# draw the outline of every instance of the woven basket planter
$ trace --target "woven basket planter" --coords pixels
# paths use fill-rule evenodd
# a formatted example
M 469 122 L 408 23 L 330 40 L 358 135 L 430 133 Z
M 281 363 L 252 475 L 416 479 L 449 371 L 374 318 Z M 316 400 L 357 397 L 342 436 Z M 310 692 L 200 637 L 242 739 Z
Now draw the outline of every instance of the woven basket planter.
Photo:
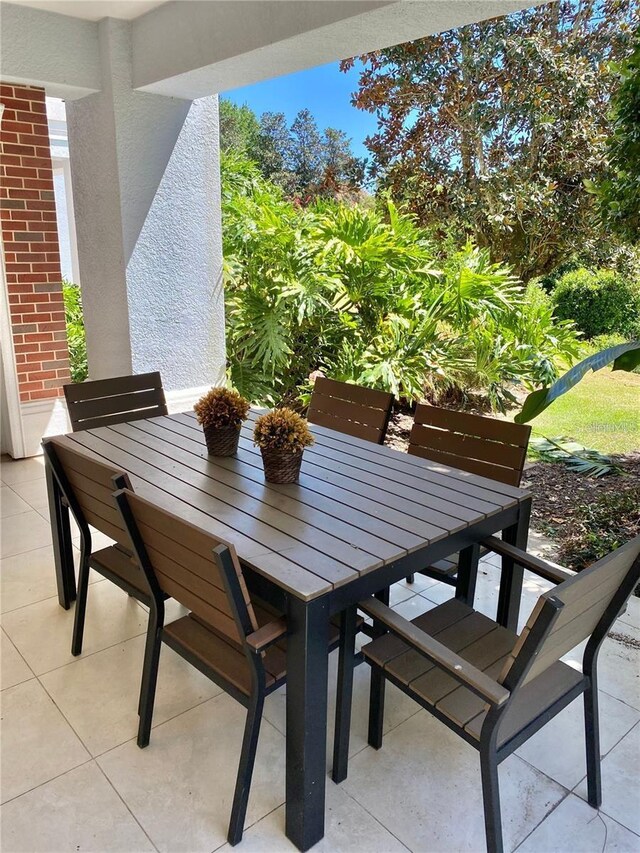
M 220 427 L 202 426 L 209 455 L 221 457 L 226 457 L 235 455 L 237 451 L 240 433 L 240 425 L 236 426 Z
M 269 482 L 279 484 L 283 484 L 294 483 L 298 481 L 303 455 L 303 449 L 295 451 L 266 449 L 261 448 L 265 478 Z

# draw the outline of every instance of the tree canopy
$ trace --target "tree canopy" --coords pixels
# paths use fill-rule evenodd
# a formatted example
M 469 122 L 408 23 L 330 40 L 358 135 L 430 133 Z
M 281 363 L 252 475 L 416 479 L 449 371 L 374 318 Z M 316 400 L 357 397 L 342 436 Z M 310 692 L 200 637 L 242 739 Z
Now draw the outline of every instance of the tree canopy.
M 246 105 L 238 106 L 225 99 L 220 100 L 220 142 L 223 151 L 232 151 L 245 156 L 256 163 L 262 175 L 283 189 L 288 197 L 306 203 L 318 197 L 337 197 L 360 190 L 364 177 L 364 163 L 353 155 L 349 139 L 343 131 L 330 127 L 321 132 L 313 115 L 308 109 L 300 110 L 289 127 L 282 112 L 264 112 L 260 118 Z
M 603 224 L 613 229 L 624 239 L 634 242 L 640 241 L 640 26 L 636 32 L 633 52 L 624 63 L 613 68 L 619 75 L 621 84 L 613 99 L 612 119 L 613 131 L 607 143 L 609 170 L 599 189 Z
M 508 262 L 525 281 L 554 269 L 578 247 L 599 241 L 593 196 L 585 190 L 584 181 L 602 176 L 610 124 L 608 105 L 617 78 L 609 63 L 622 59 L 629 50 L 634 25 L 638 18 L 637 0 L 563 0 L 360 56 L 363 66 L 353 104 L 378 116 L 378 132 L 367 140 L 379 184 L 390 188 L 395 199 L 408 203 L 424 225 L 473 237 L 479 245 L 490 248 L 493 258 Z M 344 71 L 354 65 L 355 59 L 342 63 Z

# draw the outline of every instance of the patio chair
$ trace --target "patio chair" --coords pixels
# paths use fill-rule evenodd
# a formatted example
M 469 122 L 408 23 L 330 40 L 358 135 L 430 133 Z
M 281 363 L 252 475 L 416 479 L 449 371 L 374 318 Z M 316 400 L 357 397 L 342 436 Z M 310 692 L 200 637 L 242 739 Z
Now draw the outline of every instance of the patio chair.
M 376 443 L 383 444 L 385 439 L 394 399 L 392 394 L 366 388 L 353 384 L 320 377 L 315 382 L 307 416 L 309 422 Z
M 492 536 L 485 543 L 490 550 L 510 557 L 530 571 L 559 585 L 541 596 L 519 636 L 454 598 L 409 622 L 375 598 L 359 603 L 360 610 L 373 618 L 376 629 L 389 631 L 362 648 L 365 659 L 372 667 L 368 744 L 378 750 L 382 743 L 385 679 L 390 681 L 479 751 L 480 757 L 487 849 L 493 853 L 503 850 L 497 765 L 582 693 L 584 700 L 588 802 L 596 809 L 601 803 L 597 662 L 601 644 L 640 578 L 640 536 L 634 539 L 579 574 L 573 576 Z M 560 661 L 562 657 L 587 638 L 581 672 Z
M 46 438 L 42 443 L 44 454 L 56 479 L 62 494 L 80 530 L 81 551 L 71 653 L 76 656 L 81 654 L 89 583 L 90 569 L 93 569 L 141 602 L 150 605 L 150 595 L 146 580 L 127 546 L 129 539 L 112 497 L 115 489 L 132 487 L 126 474 L 80 451 L 73 450 L 55 438 Z M 114 545 L 93 552 L 90 525 L 115 541 Z
M 233 846 L 241 840 L 257 746 L 264 700 L 286 681 L 286 646 L 287 624 L 283 616 L 250 595 L 234 547 L 125 489 L 116 492 L 115 499 L 129 534 L 133 549 L 146 576 L 152 594 L 140 699 L 140 718 L 137 742 L 142 749 L 149 744 L 161 646 L 164 642 L 246 708 L 247 715 L 228 833 L 228 842 Z M 190 614 L 164 625 L 164 597 L 172 597 L 190 610 Z M 338 644 L 339 632 L 332 628 L 330 648 Z M 339 743 L 349 740 L 336 733 Z
M 532 427 L 482 416 L 442 409 L 426 404 L 419 404 L 416 409 L 409 441 L 408 453 L 451 467 L 456 468 L 503 483 L 519 486 Z M 458 587 L 458 554 L 419 571 L 419 573 L 457 587 L 457 594 L 472 603 L 474 589 L 463 590 Z M 415 579 L 413 574 L 406 577 L 409 584 Z
M 73 432 L 168 414 L 160 372 L 147 373 L 64 385 L 64 391 Z

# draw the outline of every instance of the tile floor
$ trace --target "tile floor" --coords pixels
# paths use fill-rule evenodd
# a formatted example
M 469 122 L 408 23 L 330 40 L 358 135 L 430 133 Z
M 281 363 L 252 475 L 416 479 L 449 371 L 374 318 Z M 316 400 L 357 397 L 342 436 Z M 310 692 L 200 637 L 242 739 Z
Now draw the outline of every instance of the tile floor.
M 84 653 L 79 659 L 69 654 L 73 613 L 61 611 L 56 598 L 42 459 L 2 462 L 1 630 L 2 772 L 1 846 L 4 853 L 76 851 L 183 851 L 208 853 L 223 848 L 245 714 L 238 705 L 166 647 L 163 651 L 152 742 L 144 752 L 135 745 L 137 693 L 145 629 L 145 609 L 107 582 L 96 577 L 90 591 Z M 599 813 L 587 806 L 581 708 L 577 701 L 501 765 L 500 774 L 506 847 L 517 851 L 640 851 L 640 666 L 640 599 L 633 599 L 601 652 L 600 667 L 604 803 Z M 484 849 L 479 771 L 476 752 L 395 689 L 389 688 L 385 743 L 378 753 L 365 745 L 369 672 L 363 665 L 356 670 L 349 778 L 339 787 L 327 780 L 326 836 L 315 851 L 399 851 L 480 851 Z M 257 853 L 293 849 L 284 836 L 284 694 L 282 690 L 268 697 L 242 848 Z M 393 587 L 393 605 L 410 618 L 450 596 L 448 588 L 420 576 L 412 587 L 402 582 Z M 477 606 L 492 616 L 495 612 L 498 569 L 489 561 L 483 563 Z M 523 620 L 545 584 L 528 575 L 524 591 Z M 336 661 L 331 660 L 330 715 L 333 710 Z M 579 648 L 567 657 L 579 664 Z

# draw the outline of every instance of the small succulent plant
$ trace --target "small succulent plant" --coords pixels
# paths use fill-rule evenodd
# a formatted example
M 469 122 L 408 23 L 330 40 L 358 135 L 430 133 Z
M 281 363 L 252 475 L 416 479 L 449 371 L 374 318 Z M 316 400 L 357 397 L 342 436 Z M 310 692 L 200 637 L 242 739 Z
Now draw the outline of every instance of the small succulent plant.
M 261 416 L 256 422 L 254 430 L 254 444 L 265 450 L 280 450 L 299 451 L 313 444 L 314 440 L 305 419 L 291 409 L 282 407 L 271 411 Z
M 251 404 L 237 392 L 231 389 L 220 387 L 214 387 L 198 400 L 194 407 L 198 422 L 204 427 L 213 427 L 222 428 L 234 426 L 238 427 L 247 416 Z

